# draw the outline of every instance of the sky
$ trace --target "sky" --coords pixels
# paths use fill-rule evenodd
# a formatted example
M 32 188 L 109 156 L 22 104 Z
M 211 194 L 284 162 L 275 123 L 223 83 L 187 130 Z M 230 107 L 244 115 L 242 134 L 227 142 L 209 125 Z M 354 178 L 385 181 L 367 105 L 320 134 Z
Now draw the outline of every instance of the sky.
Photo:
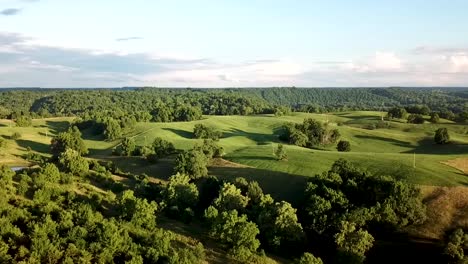
M 274 86 L 323 87 L 430 86 L 468 86 L 468 0 L 327 0 L 165 0 L 0 0 L 0 87 L 113 87 L 136 86 L 179 87 L 269 87 Z

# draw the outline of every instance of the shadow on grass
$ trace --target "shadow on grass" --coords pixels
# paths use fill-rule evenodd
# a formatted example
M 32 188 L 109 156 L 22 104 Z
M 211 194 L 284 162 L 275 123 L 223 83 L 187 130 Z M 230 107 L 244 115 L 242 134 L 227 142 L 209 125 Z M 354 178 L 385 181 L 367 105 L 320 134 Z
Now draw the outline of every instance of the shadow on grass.
M 271 134 L 267 134 L 257 133 L 247 132 L 239 129 L 233 128 L 223 133 L 223 138 L 234 137 L 244 137 L 256 142 L 257 142 L 257 145 L 265 145 L 272 142 L 279 142 L 278 137 L 277 135 Z
M 163 130 L 166 130 L 174 133 L 175 134 L 179 135 L 181 137 L 188 139 L 193 139 L 194 137 L 192 132 L 189 132 L 184 130 L 169 128 L 163 128 Z
M 410 143 L 403 141 L 398 140 L 390 138 L 376 136 L 364 135 L 355 135 L 356 138 L 368 140 L 382 141 L 386 142 L 402 147 L 409 148 L 413 147 Z
M 211 166 L 209 169 L 209 174 L 224 180 L 231 181 L 238 177 L 243 177 L 248 180 L 252 181 L 257 181 L 260 185 L 265 193 L 271 194 L 276 200 L 286 200 L 293 204 L 297 204 L 301 199 L 308 177 L 261 169 L 245 167 L 227 167 Z
M 67 121 L 52 121 L 48 120 L 47 122 L 46 120 L 46 124 L 49 129 L 49 130 L 53 135 L 57 135 L 57 134 L 66 130 L 67 130 L 70 125 L 71 124 Z
M 95 157 L 101 160 L 106 161 L 111 161 L 120 169 L 125 172 L 129 172 L 133 174 L 146 174 L 150 177 L 162 180 L 166 180 L 173 175 L 173 171 L 175 155 L 168 157 L 157 160 L 159 161 L 155 164 L 150 163 L 143 158 L 139 157 L 123 157 L 115 156 Z
M 31 150 L 41 153 L 48 154 L 50 151 L 50 145 L 33 141 L 20 139 L 15 141 L 21 147 L 25 149 L 29 148 L 27 147 L 31 148 Z
M 468 154 L 468 144 L 465 144 L 457 142 L 450 142 L 449 144 L 441 145 L 434 142 L 433 138 L 426 138 L 419 141 L 418 142 L 416 147 L 403 153 L 419 153 L 430 154 L 445 155 Z

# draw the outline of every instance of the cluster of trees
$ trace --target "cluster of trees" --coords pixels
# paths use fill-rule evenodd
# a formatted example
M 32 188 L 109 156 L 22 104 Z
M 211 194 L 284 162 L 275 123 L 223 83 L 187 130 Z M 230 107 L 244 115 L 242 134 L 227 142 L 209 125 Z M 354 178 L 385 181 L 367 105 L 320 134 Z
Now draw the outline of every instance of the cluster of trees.
M 115 140 L 132 131 L 135 127 L 138 121 L 148 121 L 150 117 L 146 116 L 128 115 L 121 111 L 114 112 L 106 111 L 101 112 L 89 114 L 87 113 L 81 117 L 74 121 L 74 125 L 78 127 L 81 130 L 88 130 L 95 135 L 102 135 L 108 140 Z
M 219 241 L 232 257 L 243 263 L 262 263 L 264 252 L 259 248 L 262 244 L 264 249 L 273 251 L 290 257 L 301 253 L 305 239 L 304 232 L 296 214 L 297 210 L 285 201 L 277 202 L 269 195 L 264 194 L 257 182 L 253 181 L 249 182 L 243 178 L 238 178 L 233 182 L 223 182 L 214 177 L 207 177 L 200 179 L 195 179 L 185 174 L 178 173 L 170 178 L 168 183 L 161 193 L 165 206 L 165 211 L 171 217 L 187 222 L 195 220 L 201 221 L 208 228 L 210 236 Z
M 176 149 L 172 143 L 163 139 L 159 137 L 154 138 L 153 142 L 149 145 L 137 146 L 133 137 L 125 137 L 121 142 L 113 151 L 113 154 L 123 156 L 139 156 L 144 158 L 152 163 L 156 163 L 159 159 L 175 153 Z
M 301 209 L 300 219 L 309 238 L 325 252 L 329 252 L 328 258 L 341 263 L 360 263 L 364 261 L 366 253 L 374 245 L 375 237 L 408 225 L 422 223 L 425 219 L 425 207 L 422 202 L 419 190 L 415 187 L 387 176 L 373 175 L 344 160 L 337 160 L 329 171 L 310 179 L 305 190 L 305 195 Z M 330 247 L 335 249 L 330 252 Z
M 430 115 L 429 121 L 432 123 L 438 123 L 440 118 L 442 118 L 462 123 L 468 122 L 468 108 L 456 114 L 449 110 L 443 107 L 440 111 L 431 112 L 427 106 L 414 106 L 412 107 L 394 107 L 388 110 L 387 115 L 388 119 L 407 119 L 408 123 L 420 124 L 424 123 L 425 120 L 423 116 L 426 115 Z
M 215 141 L 219 140 L 222 136 L 222 132 L 218 131 L 211 127 L 209 127 L 203 124 L 197 124 L 194 126 L 194 130 L 193 133 L 195 138 L 200 139 L 211 139 Z
M 294 145 L 312 148 L 334 144 L 339 140 L 340 136 L 339 130 L 330 128 L 327 123 L 323 124 L 320 122 L 311 118 L 306 118 L 302 124 L 297 124 L 289 123 L 283 126 L 283 131 L 281 135 L 280 134 L 280 139 Z
M 0 222 L 2 226 L 0 233 L 0 262 L 7 263 L 202 263 L 204 259 L 204 249 L 201 243 L 190 246 L 173 246 L 176 236 L 171 232 L 158 228 L 156 222 L 160 206 L 155 202 L 139 196 L 131 190 L 126 190 L 115 195 L 111 190 L 106 193 L 90 192 L 75 192 L 74 188 L 88 177 L 95 178 L 98 172 L 83 172 L 76 176 L 72 176 L 51 163 L 46 163 L 40 168 L 24 170 L 16 173 L 5 166 L 0 167 Z M 104 167 L 100 167 L 100 173 L 108 173 Z
M 217 158 L 222 157 L 224 151 L 222 147 L 217 145 L 215 141 L 211 139 L 204 139 L 203 143 L 195 145 L 193 149 L 188 150 L 184 151 L 177 156 L 175 160 L 175 164 L 174 171 L 180 173 L 189 175 L 194 179 L 205 177 L 208 175 L 208 171 L 207 167 L 212 158 Z

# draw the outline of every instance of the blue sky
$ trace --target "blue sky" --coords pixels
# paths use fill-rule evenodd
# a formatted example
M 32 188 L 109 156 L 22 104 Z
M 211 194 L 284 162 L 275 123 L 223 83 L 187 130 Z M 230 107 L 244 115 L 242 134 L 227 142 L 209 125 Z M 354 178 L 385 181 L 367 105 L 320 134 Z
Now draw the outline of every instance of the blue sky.
M 195 1 L 119 0 L 82 0 L 78 1 L 40 0 L 0 0 L 0 86 L 86 87 L 153 86 L 204 87 L 302 86 L 468 86 L 468 1 L 454 0 L 371 1 L 267 0 L 199 0 Z

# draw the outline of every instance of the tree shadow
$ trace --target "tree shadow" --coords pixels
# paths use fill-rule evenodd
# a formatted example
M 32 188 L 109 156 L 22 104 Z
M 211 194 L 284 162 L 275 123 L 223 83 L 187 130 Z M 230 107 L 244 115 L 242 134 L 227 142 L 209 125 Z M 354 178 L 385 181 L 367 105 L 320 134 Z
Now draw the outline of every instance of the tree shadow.
M 163 128 L 163 130 L 166 130 L 174 133 L 175 134 L 179 135 L 181 137 L 188 139 L 193 139 L 194 137 L 193 133 L 188 131 L 178 129 L 170 128 Z
M 247 132 L 239 129 L 233 128 L 223 133 L 223 138 L 234 137 L 245 137 L 253 141 L 257 142 L 257 145 L 265 145 L 272 142 L 279 142 L 278 136 L 274 134 L 267 134 L 257 133 Z
M 251 181 L 257 181 L 265 193 L 271 195 L 274 199 L 287 201 L 296 206 L 300 202 L 308 177 L 280 172 L 261 169 L 248 167 L 237 167 L 215 166 L 209 166 L 209 174 L 223 180 L 231 181 L 238 177 L 243 177 Z
M 430 154 L 445 155 L 468 154 L 468 144 L 461 143 L 453 141 L 448 144 L 439 145 L 434 142 L 433 138 L 426 138 L 417 142 L 417 146 L 410 150 L 403 152 L 404 153 L 419 153 Z
M 398 146 L 408 148 L 414 147 L 413 145 L 405 141 L 398 140 L 390 138 L 376 136 L 366 135 L 355 135 L 356 138 L 368 140 L 384 141 L 395 145 Z
M 25 149 L 30 148 L 34 151 L 37 152 L 46 154 L 50 152 L 50 146 L 47 144 L 42 143 L 28 140 L 18 139 L 20 140 L 16 140 L 16 143 L 21 147 Z
M 66 121 L 56 121 L 48 120 L 47 119 L 46 124 L 49 129 L 50 133 L 54 134 L 52 135 L 56 135 L 59 133 L 67 130 L 70 126 L 70 122 Z
M 158 160 L 156 164 L 149 163 L 148 161 L 141 157 L 128 157 L 112 156 L 98 157 L 100 160 L 113 162 L 120 170 L 124 172 L 128 172 L 134 174 L 145 174 L 153 178 L 162 180 L 166 180 L 173 175 L 173 172 L 175 156 L 173 155 Z

